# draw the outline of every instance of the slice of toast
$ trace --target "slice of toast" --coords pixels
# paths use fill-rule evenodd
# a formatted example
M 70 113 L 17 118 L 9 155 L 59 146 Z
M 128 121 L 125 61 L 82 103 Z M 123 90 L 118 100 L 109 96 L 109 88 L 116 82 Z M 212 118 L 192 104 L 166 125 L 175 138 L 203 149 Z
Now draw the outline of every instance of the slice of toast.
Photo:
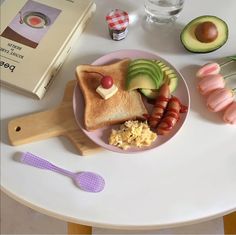
M 136 90 L 128 91 L 125 88 L 125 81 L 128 68 L 130 61 L 129 59 L 124 59 L 119 61 L 112 64 L 100 66 L 90 65 L 79 65 L 76 69 L 76 76 L 85 101 L 84 122 L 85 129 L 89 131 L 95 130 L 102 127 L 125 122 L 127 120 L 141 119 L 141 120 L 145 119 L 143 115 L 148 113 L 146 108 L 143 103 L 141 95 Z M 106 100 L 104 99 L 96 92 L 96 88 L 100 85 L 100 81 L 102 77 L 100 74 L 110 76 L 113 78 L 113 83 L 117 86 L 118 90 L 112 97 Z

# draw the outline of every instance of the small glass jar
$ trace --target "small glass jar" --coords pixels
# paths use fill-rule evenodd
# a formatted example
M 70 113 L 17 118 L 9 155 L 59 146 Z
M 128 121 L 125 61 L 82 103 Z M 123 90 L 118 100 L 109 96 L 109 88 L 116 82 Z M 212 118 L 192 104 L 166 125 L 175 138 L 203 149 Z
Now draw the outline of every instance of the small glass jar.
M 109 32 L 110 35 L 113 40 L 118 41 L 124 39 L 127 35 L 128 31 L 129 19 L 128 13 L 124 11 L 117 9 L 116 9 L 109 12 L 106 17 L 106 20 L 108 24 Z

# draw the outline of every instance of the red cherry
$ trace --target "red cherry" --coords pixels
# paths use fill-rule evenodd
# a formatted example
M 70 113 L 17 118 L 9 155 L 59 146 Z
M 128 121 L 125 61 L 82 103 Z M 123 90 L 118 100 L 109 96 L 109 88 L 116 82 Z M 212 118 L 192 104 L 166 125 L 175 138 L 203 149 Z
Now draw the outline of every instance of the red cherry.
M 108 89 L 112 87 L 113 85 L 113 80 L 111 76 L 103 76 L 103 78 L 101 80 L 101 84 L 103 88 Z

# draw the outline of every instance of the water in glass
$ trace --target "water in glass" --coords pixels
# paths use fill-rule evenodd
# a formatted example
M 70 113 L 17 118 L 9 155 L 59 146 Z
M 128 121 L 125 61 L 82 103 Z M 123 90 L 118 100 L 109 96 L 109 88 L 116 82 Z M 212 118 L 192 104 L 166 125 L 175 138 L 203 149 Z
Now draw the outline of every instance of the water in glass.
M 172 22 L 176 20 L 183 7 L 184 1 L 185 0 L 145 0 L 145 5 L 146 19 L 148 22 L 167 23 Z

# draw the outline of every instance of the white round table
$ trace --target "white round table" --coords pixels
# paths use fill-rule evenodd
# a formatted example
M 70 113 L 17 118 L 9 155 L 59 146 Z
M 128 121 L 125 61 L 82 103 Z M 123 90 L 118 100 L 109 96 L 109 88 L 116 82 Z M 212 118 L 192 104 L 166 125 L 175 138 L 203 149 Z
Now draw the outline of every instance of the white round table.
M 236 54 L 235 40 L 236 34 L 235 24 L 236 20 L 236 2 L 232 0 L 225 1 L 205 0 L 186 1 L 184 8 L 176 24 L 163 26 L 153 25 L 147 25 L 144 20 L 143 0 L 123 1 L 96 0 L 97 8 L 96 12 L 81 36 L 76 42 L 71 53 L 65 62 L 45 97 L 41 100 L 36 100 L 1 87 L 1 189 L 16 200 L 42 213 L 67 221 L 96 227 L 128 229 L 143 229 L 164 228 L 194 223 L 214 218 L 236 210 L 236 127 L 223 124 L 220 115 L 207 111 L 204 100 L 196 90 L 195 74 L 199 66 L 215 59 L 230 55 Z M 166 144 L 150 151 L 129 155 L 112 152 L 105 150 L 87 157 L 80 156 L 72 144 L 65 137 L 53 138 L 23 145 L 13 146 L 9 144 L 7 133 L 7 126 L 9 121 L 17 117 L 49 109 L 56 106 L 62 98 L 65 86 L 68 81 L 75 79 L 75 69 L 78 64 L 91 63 L 105 54 L 119 49 L 140 49 L 159 55 L 175 66 L 183 75 L 189 88 L 191 100 L 190 112 L 185 124 L 179 133 Z M 227 43 L 217 51 L 206 54 L 194 54 L 185 50 L 181 44 L 179 36 L 182 28 L 193 18 L 207 14 L 215 15 L 225 20 L 229 27 L 229 37 Z M 78 189 L 74 186 L 70 179 L 55 173 L 38 169 L 18 163 L 13 158 L 16 153 L 27 151 L 39 155 L 59 166 L 72 171 L 93 171 L 102 175 L 106 181 L 105 190 L 97 194 L 88 193 Z M 110 38 L 105 20 L 105 16 L 108 11 L 117 8 L 129 11 L 131 21 L 127 38 L 121 41 L 114 41 Z

